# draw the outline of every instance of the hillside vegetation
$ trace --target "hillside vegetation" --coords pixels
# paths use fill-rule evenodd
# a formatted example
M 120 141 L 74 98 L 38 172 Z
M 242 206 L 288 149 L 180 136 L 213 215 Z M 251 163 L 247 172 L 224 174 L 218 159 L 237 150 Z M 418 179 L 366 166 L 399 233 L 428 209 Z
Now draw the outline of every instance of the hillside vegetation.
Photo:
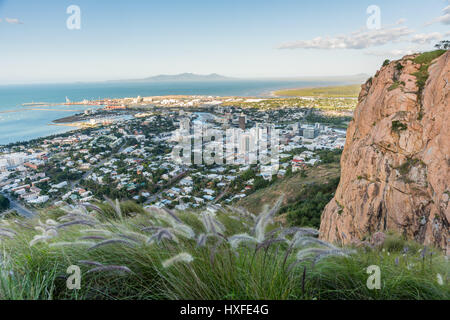
M 295 227 L 285 228 L 273 222 L 273 217 L 281 206 L 282 198 L 271 208 L 265 208 L 259 216 L 242 209 L 230 208 L 200 212 L 176 212 L 155 209 L 136 212 L 137 206 L 110 201 L 100 205 L 90 205 L 53 212 L 30 221 L 12 219 L 0 221 L 0 299 L 263 299 L 449 299 L 448 270 L 444 257 L 435 249 L 425 248 L 392 235 L 387 237 L 375 235 L 371 242 L 360 243 L 358 247 L 343 247 L 318 240 L 316 229 Z M 370 290 L 366 284 L 368 278 L 367 269 L 371 265 L 377 265 L 381 268 L 382 286 L 380 290 Z M 68 271 L 79 265 L 81 269 L 81 282 L 78 290 L 69 290 L 66 285 L 70 280 Z
M 320 225 L 320 217 L 324 207 L 333 197 L 339 181 L 340 171 L 339 162 L 335 162 L 308 168 L 304 171 L 295 173 L 288 177 L 279 180 L 267 187 L 257 191 L 244 198 L 237 203 L 237 206 L 241 206 L 254 213 L 260 212 L 264 205 L 274 205 L 279 197 L 284 195 L 284 200 L 280 212 L 279 220 L 290 225 L 300 225 L 318 228 Z

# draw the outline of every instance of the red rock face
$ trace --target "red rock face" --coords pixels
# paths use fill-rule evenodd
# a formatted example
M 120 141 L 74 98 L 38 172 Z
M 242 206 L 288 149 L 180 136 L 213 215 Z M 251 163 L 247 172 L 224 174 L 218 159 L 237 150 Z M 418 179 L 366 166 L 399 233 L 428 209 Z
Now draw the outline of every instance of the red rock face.
M 450 207 L 449 203 L 450 193 L 449 185 L 450 179 L 450 123 L 449 94 L 450 52 L 448 51 L 434 61 L 429 68 L 429 76 L 421 95 L 414 74 L 421 67 L 412 61 L 417 56 L 407 56 L 384 67 L 373 78 L 363 85 L 354 119 L 349 125 L 346 144 L 341 161 L 341 181 L 335 196 L 326 207 L 322 216 L 320 236 L 324 240 L 345 244 L 366 238 L 378 231 L 392 230 L 425 244 L 432 244 L 443 249 L 448 247 L 449 235 Z

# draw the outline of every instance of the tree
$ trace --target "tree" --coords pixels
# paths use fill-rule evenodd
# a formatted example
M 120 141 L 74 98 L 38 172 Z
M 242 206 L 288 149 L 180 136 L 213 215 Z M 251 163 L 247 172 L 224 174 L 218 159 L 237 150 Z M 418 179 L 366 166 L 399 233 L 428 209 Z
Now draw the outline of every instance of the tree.
M 442 41 L 441 41 L 435 45 L 435 48 L 442 50 L 449 50 L 450 48 L 450 41 L 448 40 L 444 40 Z
M 9 209 L 10 205 L 10 203 L 9 199 L 1 195 L 0 196 L 0 212 L 4 211 L 8 209 Z

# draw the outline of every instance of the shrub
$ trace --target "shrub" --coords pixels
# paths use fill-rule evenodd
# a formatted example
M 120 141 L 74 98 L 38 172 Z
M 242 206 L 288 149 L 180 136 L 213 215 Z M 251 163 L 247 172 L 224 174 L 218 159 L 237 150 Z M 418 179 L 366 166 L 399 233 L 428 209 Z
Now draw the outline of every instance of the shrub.
M 330 202 L 334 195 L 339 183 L 339 177 L 324 184 L 315 184 L 305 187 L 296 199 L 291 203 L 281 209 L 281 213 L 287 213 L 288 222 L 292 225 L 299 226 L 320 227 L 320 218 L 324 208 Z
M 397 120 L 393 121 L 392 122 L 392 131 L 397 133 L 401 131 L 407 130 L 408 127 L 407 124 L 405 124 Z

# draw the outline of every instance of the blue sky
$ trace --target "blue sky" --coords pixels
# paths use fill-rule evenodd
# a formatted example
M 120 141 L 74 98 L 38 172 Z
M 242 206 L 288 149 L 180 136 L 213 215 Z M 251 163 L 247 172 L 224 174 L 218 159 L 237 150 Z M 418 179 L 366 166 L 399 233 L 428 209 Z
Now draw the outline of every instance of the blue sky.
M 289 77 L 345 75 L 375 72 L 385 58 L 397 58 L 408 52 L 430 50 L 439 39 L 450 38 L 450 2 L 446 0 L 371 0 L 314 1 L 288 0 L 269 1 L 265 0 L 130 0 L 126 1 L 88 0 L 0 0 L 0 71 L 0 83 L 64 82 L 138 78 L 161 74 L 173 74 L 187 72 L 206 74 L 215 73 L 239 77 Z M 69 5 L 78 5 L 81 10 L 81 30 L 69 30 L 66 26 L 67 15 L 66 10 Z M 365 30 L 369 15 L 365 11 L 370 4 L 380 7 L 381 30 Z

